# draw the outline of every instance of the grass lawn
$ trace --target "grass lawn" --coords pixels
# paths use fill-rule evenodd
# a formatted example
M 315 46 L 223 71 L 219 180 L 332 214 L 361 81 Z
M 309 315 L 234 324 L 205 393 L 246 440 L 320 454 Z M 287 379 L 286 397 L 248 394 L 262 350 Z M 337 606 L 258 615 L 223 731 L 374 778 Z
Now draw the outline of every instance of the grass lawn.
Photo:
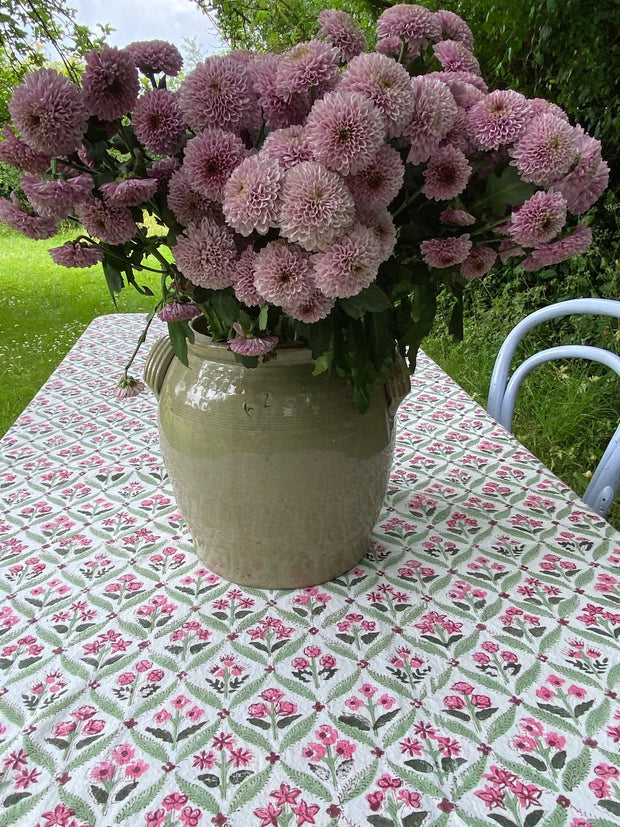
M 116 312 L 100 265 L 82 270 L 63 268 L 54 263 L 46 250 L 74 237 L 75 233 L 59 235 L 47 241 L 33 241 L 5 228 L 0 228 L 0 349 L 0 435 L 4 434 L 95 316 Z M 147 311 L 152 306 L 149 297 L 140 296 L 134 289 L 126 289 L 117 297 L 118 311 L 123 312 Z M 140 281 L 156 288 L 158 276 L 149 273 Z M 131 353 L 135 343 L 128 342 L 127 355 Z
M 0 308 L 0 437 L 8 429 L 93 318 L 115 310 L 100 266 L 82 270 L 62 268 L 52 262 L 46 250 L 74 236 L 68 233 L 46 241 L 31 241 L 10 230 L 0 228 L 0 288 L 3 298 Z M 555 363 L 540 368 L 524 382 L 517 401 L 514 431 L 521 441 L 575 491 L 582 494 L 588 484 L 588 469 L 594 468 L 620 417 L 620 397 L 617 377 L 610 371 L 593 371 L 581 363 Z M 484 407 L 495 356 L 507 331 L 490 313 L 470 323 L 463 343 L 455 345 L 447 335 L 435 334 L 424 342 L 424 349 Z M 145 312 L 151 308 L 151 300 L 130 288 L 122 291 L 117 300 L 119 312 Z M 612 325 L 608 334 L 612 348 L 620 348 L 620 330 Z M 146 273 L 139 280 L 157 292 L 158 275 Z M 607 519 L 620 529 L 620 503 L 616 502 Z M 136 342 L 127 342 L 127 356 Z

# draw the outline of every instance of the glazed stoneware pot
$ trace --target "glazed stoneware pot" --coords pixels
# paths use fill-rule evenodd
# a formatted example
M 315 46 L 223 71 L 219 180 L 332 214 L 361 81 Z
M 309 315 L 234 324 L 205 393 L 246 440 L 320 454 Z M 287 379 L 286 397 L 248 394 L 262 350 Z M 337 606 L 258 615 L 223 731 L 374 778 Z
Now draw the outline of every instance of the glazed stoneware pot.
M 215 343 L 196 331 L 194 344 L 188 344 L 188 368 L 174 356 L 168 338 L 158 340 L 148 356 L 144 376 L 159 400 L 159 432 L 163 457 L 178 506 L 195 541 L 197 554 L 212 571 L 237 584 L 278 589 L 306 587 L 328 581 L 352 568 L 364 555 L 385 494 L 393 453 L 395 411 L 410 387 L 409 376 L 401 360 L 386 386 L 375 391 L 369 410 L 362 415 L 356 409 L 350 387 L 336 374 L 314 376 L 310 351 L 304 348 L 277 348 L 275 357 L 252 369 L 240 365 L 225 343 Z

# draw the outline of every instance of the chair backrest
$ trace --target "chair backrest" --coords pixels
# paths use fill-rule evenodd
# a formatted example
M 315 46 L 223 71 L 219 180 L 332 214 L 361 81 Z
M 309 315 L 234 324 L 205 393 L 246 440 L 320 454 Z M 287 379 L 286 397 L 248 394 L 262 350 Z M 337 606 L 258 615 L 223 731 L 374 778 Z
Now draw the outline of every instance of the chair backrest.
M 578 345 L 558 346 L 543 350 L 530 357 L 520 364 L 509 380 L 508 377 L 511 363 L 518 345 L 526 333 L 545 321 L 574 314 L 605 315 L 620 320 L 620 301 L 604 299 L 586 298 L 561 302 L 535 311 L 515 326 L 504 342 L 498 354 L 492 374 L 487 407 L 489 414 L 506 429 L 511 431 L 516 395 L 525 376 L 539 364 L 560 358 L 581 358 L 600 362 L 613 369 L 620 377 L 620 356 L 602 348 Z M 620 429 L 619 425 L 593 475 L 583 498 L 592 509 L 602 516 L 606 515 L 620 485 Z

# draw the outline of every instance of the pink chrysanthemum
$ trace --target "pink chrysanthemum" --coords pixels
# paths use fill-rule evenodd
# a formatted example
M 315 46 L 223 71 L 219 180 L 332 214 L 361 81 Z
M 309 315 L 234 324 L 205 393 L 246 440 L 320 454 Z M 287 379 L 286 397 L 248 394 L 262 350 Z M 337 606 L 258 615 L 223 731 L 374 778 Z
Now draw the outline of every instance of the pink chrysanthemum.
M 22 210 L 14 191 L 10 196 L 11 200 L 0 198 L 0 220 L 29 238 L 37 240 L 51 238 L 57 231 L 57 221 L 49 217 L 33 215 Z
M 592 239 L 592 230 L 581 222 L 571 233 L 556 241 L 543 244 L 538 248 L 533 250 L 527 258 L 521 262 L 522 268 L 527 271 L 533 271 L 560 263 L 584 252 L 590 244 Z
M 131 239 L 137 231 L 137 226 L 128 208 L 114 206 L 102 200 L 94 199 L 78 205 L 77 210 L 79 218 L 89 234 L 103 242 L 114 245 L 121 244 Z
M 238 131 L 243 122 L 251 99 L 248 75 L 239 62 L 228 57 L 212 56 L 196 67 L 184 80 L 179 91 L 179 102 L 187 123 L 195 131 L 207 128 L 218 128 L 230 131 Z
M 177 76 L 183 65 L 183 59 L 177 47 L 166 41 L 155 39 L 155 40 L 131 42 L 125 49 L 131 56 L 137 68 L 147 75 L 163 73 L 169 76 Z
M 79 175 L 69 179 L 41 180 L 27 174 L 21 178 L 21 187 L 29 201 L 40 215 L 48 216 L 57 219 L 62 219 L 67 217 L 76 204 L 86 201 L 92 192 L 93 184 L 92 178 L 88 175 Z
M 167 192 L 169 182 L 173 174 L 180 169 L 181 163 L 175 158 L 167 158 L 156 162 L 146 170 L 147 177 L 157 180 L 158 184 L 159 190 L 163 192 Z
M 395 248 L 397 239 L 394 221 L 390 212 L 385 208 L 378 208 L 371 212 L 360 212 L 359 217 L 360 223 L 372 230 L 375 239 L 378 245 L 379 251 L 380 261 L 385 261 L 390 258 Z
M 480 65 L 474 54 L 461 43 L 455 40 L 441 40 L 433 46 L 433 52 L 441 64 L 445 72 L 466 72 L 478 75 L 480 74 Z
M 278 336 L 246 336 L 239 324 L 235 321 L 233 328 L 238 335 L 234 338 L 228 340 L 229 349 L 238 354 L 245 356 L 261 356 L 273 350 L 277 347 L 279 340 Z
M 183 168 L 186 172 L 192 188 L 210 199 L 222 201 L 224 186 L 230 175 L 237 165 L 247 156 L 248 152 L 240 138 L 233 133 L 214 128 L 205 130 L 189 141 L 186 147 Z
M 272 131 L 266 137 L 261 150 L 262 153 L 278 161 L 282 169 L 286 170 L 304 161 L 308 161 L 313 159 L 312 151 L 310 147 L 304 127 L 297 124 L 289 127 Z
M 52 69 L 40 69 L 28 75 L 15 90 L 8 106 L 13 123 L 20 133 L 23 140 L 37 152 L 51 156 L 61 156 L 70 154 L 77 149 L 87 125 L 88 112 L 82 93 L 72 82 Z
M 459 15 L 447 10 L 438 10 L 435 14 L 435 19 L 439 21 L 442 35 L 449 39 L 461 42 L 468 50 L 473 51 L 474 47 L 474 37 L 472 32 L 468 25 Z
M 448 208 L 443 211 L 442 212 L 439 217 L 441 223 L 458 226 L 469 226 L 476 223 L 476 218 L 468 212 L 464 210 Z
M 458 108 L 453 96 L 446 84 L 439 80 L 422 76 L 415 76 L 411 80 L 415 103 L 413 116 L 403 131 L 403 138 L 411 144 L 407 162 L 417 164 L 428 160 L 431 154 L 438 148 L 441 141 L 448 133 L 454 124 L 458 113 Z
M 86 67 L 82 77 L 84 98 L 90 112 L 105 120 L 115 120 L 133 109 L 137 99 L 140 87 L 138 73 L 131 55 L 125 51 L 104 44 L 100 52 L 93 50 L 86 57 Z
M 433 153 L 424 172 L 425 183 L 422 189 L 423 193 L 430 199 L 437 200 L 447 200 L 455 197 L 464 191 L 471 175 L 472 169 L 462 151 L 452 145 L 447 145 Z
M 411 118 L 414 110 L 415 100 L 410 77 L 406 69 L 401 65 L 381 53 L 362 54 L 351 60 L 342 75 L 338 90 L 359 93 L 369 99 L 384 117 L 388 135 L 398 137 Z
M 335 299 L 325 296 L 318 288 L 314 288 L 309 295 L 294 305 L 287 305 L 282 308 L 286 314 L 299 321 L 311 324 L 327 317 L 335 305 Z
M 178 238 L 176 245 L 171 249 L 178 268 L 193 284 L 210 289 L 219 289 L 227 287 L 232 284 L 236 260 L 236 250 L 233 236 L 230 230 L 207 218 L 202 220 L 200 224 L 192 226 L 191 232 Z
M 527 99 L 519 93 L 512 90 L 495 90 L 469 109 L 468 114 L 468 120 L 473 140 L 480 149 L 485 150 L 495 149 L 503 145 L 512 143 L 522 135 L 531 117 L 531 108 Z
M 282 55 L 277 67 L 275 90 L 281 97 L 286 98 L 296 92 L 305 92 L 310 90 L 314 87 L 319 87 L 337 77 L 339 62 L 339 51 L 326 42 L 314 39 L 296 45 Z
M 96 245 L 83 242 L 72 242 L 70 241 L 57 248 L 50 248 L 48 252 L 55 263 L 70 268 L 88 268 L 100 263 L 103 257 L 102 251 Z
M 251 245 L 243 251 L 238 260 L 233 277 L 232 285 L 237 298 L 249 307 L 264 305 L 264 300 L 256 289 L 254 281 L 254 265 L 256 257 L 256 253 Z
M 298 243 L 307 250 L 314 251 L 323 249 L 352 226 L 355 213 L 354 201 L 342 178 L 337 174 L 314 162 L 304 162 L 286 172 L 282 193 L 282 206 L 280 220 L 281 234 L 290 241 Z
M 607 188 L 609 184 L 610 169 L 606 161 L 602 160 L 600 163 L 594 176 L 584 188 L 579 190 L 574 184 L 566 185 L 561 181 L 552 188 L 563 192 L 567 198 L 568 210 L 574 214 L 580 214 L 588 210 L 600 197 Z
M 190 301 L 170 301 L 156 314 L 161 321 L 167 322 L 184 321 L 188 321 L 201 315 L 202 311 L 197 305 Z
M 531 107 L 531 117 L 533 118 L 545 114 L 551 114 L 569 123 L 569 118 L 565 111 L 558 105 L 545 99 L 539 98 L 531 98 L 533 99 L 528 99 Z
M 530 121 L 525 132 L 510 152 L 513 159 L 512 163 L 516 166 L 522 179 L 535 184 L 546 187 L 560 180 L 569 170 L 576 159 L 578 150 L 577 134 L 569 123 L 551 114 L 543 114 Z
M 129 178 L 119 182 L 112 182 L 100 185 L 100 189 L 103 194 L 105 199 L 112 205 L 120 207 L 127 207 L 136 206 L 146 201 L 154 195 L 158 188 L 158 184 L 157 180 L 150 178 L 143 179 L 137 178 Z
M 481 246 L 479 247 L 474 247 L 461 265 L 460 270 L 463 277 L 469 281 L 482 276 L 489 272 L 493 266 L 497 258 L 496 252 L 490 247 Z
M 516 243 L 523 246 L 536 247 L 542 243 L 550 241 L 558 234 L 565 224 L 567 212 L 566 200 L 562 194 L 555 192 L 538 191 L 521 205 L 519 209 L 514 210 L 507 226 L 507 231 Z
M 364 33 L 356 24 L 352 17 L 346 12 L 335 9 L 325 9 L 318 16 L 319 29 L 318 36 L 325 38 L 339 49 L 342 60 L 346 62 L 365 51 L 366 45 Z
M 450 144 L 461 150 L 465 156 L 471 159 L 478 156 L 479 152 L 471 142 L 467 122 L 467 117 L 466 110 L 459 107 L 456 119 L 452 127 L 445 137 L 440 143 L 440 146 Z
M 34 175 L 42 175 L 48 170 L 51 160 L 51 156 L 36 151 L 24 141 L 17 137 L 10 126 L 6 125 L 2 128 L 1 132 L 5 140 L 0 143 L 0 159 L 22 171 L 30 173 Z
M 247 158 L 235 168 L 224 187 L 223 211 L 227 224 L 245 237 L 255 230 L 262 235 L 266 234 L 270 227 L 276 227 L 278 222 L 283 173 L 277 161 L 260 153 Z
M 190 184 L 188 172 L 182 167 L 171 176 L 168 186 L 168 205 L 180 223 L 186 226 L 200 222 L 204 218 L 216 219 L 222 217 L 220 205 L 195 190 Z
M 371 284 L 376 278 L 381 258 L 378 244 L 371 229 L 358 223 L 353 229 L 333 243 L 323 251 L 313 255 L 314 277 L 315 283 L 324 295 L 334 298 L 344 298 L 356 295 Z
M 255 92 L 258 96 L 258 102 L 262 110 L 265 123 L 270 129 L 277 130 L 302 123 L 312 107 L 309 92 L 303 92 L 282 96 L 278 94 L 276 87 L 276 81 L 281 55 L 271 54 L 259 55 L 249 68 L 249 72 Z
M 133 116 L 133 126 L 137 137 L 149 151 L 157 155 L 173 155 L 181 148 L 185 134 L 185 125 L 179 104 L 177 95 L 165 89 L 150 89 L 138 99 Z
M 446 268 L 454 265 L 463 263 L 471 251 L 472 245 L 469 234 L 465 234 L 457 237 L 429 239 L 421 243 L 420 248 L 425 262 L 429 267 L 438 268 Z
M 364 171 L 346 179 L 347 185 L 354 198 L 358 211 L 373 211 L 379 207 L 387 207 L 399 192 L 403 184 L 405 169 L 399 153 L 388 144 L 383 144 L 371 164 Z
M 404 39 L 407 44 L 416 47 L 425 47 L 429 41 L 439 40 L 441 36 L 441 24 L 434 14 L 420 5 L 399 4 L 385 10 L 378 19 L 376 30 L 378 38 L 397 36 Z
M 124 375 L 119 381 L 114 392 L 115 397 L 118 401 L 122 401 L 126 399 L 136 397 L 146 389 L 146 386 L 143 381 L 134 377 L 129 375 Z
M 307 139 L 313 151 L 315 160 L 330 169 L 345 175 L 359 173 L 370 165 L 383 142 L 385 135 L 384 121 L 380 113 L 366 97 L 359 93 L 343 92 L 331 92 L 315 103 L 308 117 L 305 128 Z
M 296 305 L 310 295 L 314 286 L 311 274 L 310 256 L 298 246 L 289 244 L 281 238 L 269 243 L 257 253 L 254 265 L 254 281 L 257 291 L 266 301 L 279 306 Z

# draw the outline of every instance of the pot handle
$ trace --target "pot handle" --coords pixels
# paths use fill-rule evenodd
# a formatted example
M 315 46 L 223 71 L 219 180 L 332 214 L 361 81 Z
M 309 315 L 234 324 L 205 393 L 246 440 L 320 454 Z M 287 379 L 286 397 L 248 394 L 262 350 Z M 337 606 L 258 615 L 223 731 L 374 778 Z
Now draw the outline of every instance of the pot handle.
M 174 357 L 174 352 L 169 336 L 164 336 L 157 340 L 152 347 L 146 359 L 143 374 L 146 384 L 150 387 L 157 399 L 159 398 L 164 379 L 167 371 Z
M 390 416 L 394 418 L 400 405 L 403 400 L 411 390 L 411 381 L 410 374 L 405 361 L 401 354 L 397 352 L 390 375 L 387 379 L 384 386 L 388 405 L 388 411 Z

